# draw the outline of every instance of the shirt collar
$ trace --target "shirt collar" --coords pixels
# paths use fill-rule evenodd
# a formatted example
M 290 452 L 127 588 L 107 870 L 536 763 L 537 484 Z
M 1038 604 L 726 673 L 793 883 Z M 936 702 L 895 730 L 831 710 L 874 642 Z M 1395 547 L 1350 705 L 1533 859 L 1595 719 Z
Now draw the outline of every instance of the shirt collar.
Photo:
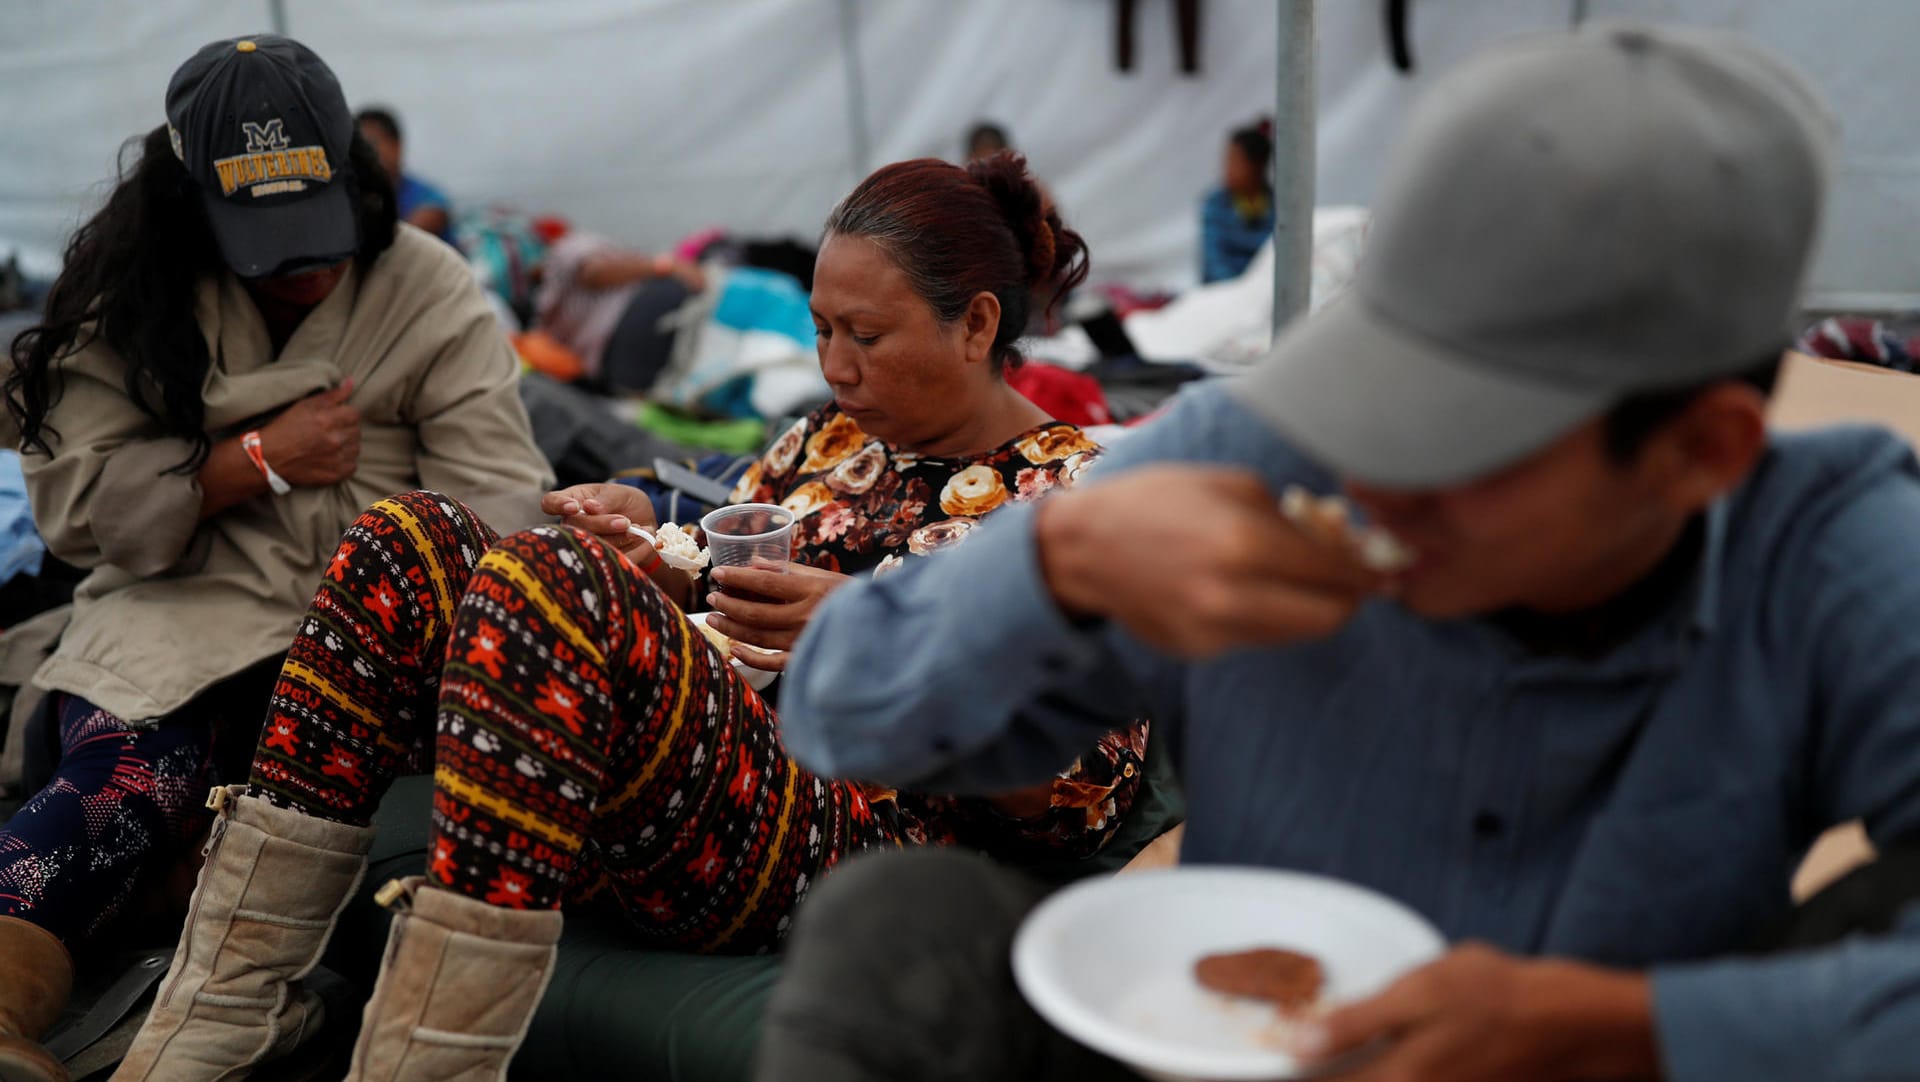
M 1516 643 L 1488 626 L 1482 631 L 1501 640 L 1503 649 L 1513 661 L 1509 678 L 1516 684 L 1553 683 L 1618 683 L 1670 675 L 1683 667 L 1700 644 L 1718 628 L 1722 600 L 1729 515 L 1728 500 L 1722 499 L 1706 509 L 1700 556 L 1685 592 L 1674 603 L 1604 657 L 1589 660 L 1529 655 Z
M 1706 514 L 1706 537 L 1694 586 L 1695 595 L 1692 613 L 1692 626 L 1697 635 L 1703 637 L 1712 633 L 1718 626 L 1723 590 L 1728 525 L 1731 514 L 1729 497 L 1723 497 L 1708 508 Z

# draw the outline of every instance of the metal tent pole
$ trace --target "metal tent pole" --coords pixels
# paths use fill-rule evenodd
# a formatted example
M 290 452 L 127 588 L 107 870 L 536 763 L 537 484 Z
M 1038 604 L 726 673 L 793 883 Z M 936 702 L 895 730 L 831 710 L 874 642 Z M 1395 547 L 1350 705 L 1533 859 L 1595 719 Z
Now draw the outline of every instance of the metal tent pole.
M 1316 26 L 1314 0 L 1279 0 L 1278 73 L 1275 112 L 1275 154 L 1274 301 L 1273 326 L 1276 333 L 1295 316 L 1305 312 L 1309 301 L 1316 158 Z

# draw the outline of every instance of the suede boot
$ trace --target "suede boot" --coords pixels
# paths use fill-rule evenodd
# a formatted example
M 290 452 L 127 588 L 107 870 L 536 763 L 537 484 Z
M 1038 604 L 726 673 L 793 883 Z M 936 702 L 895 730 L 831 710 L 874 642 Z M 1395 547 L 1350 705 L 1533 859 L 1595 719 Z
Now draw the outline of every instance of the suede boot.
M 301 990 L 300 981 L 317 965 L 339 914 L 360 884 L 374 831 L 278 807 L 235 786 L 214 789 L 207 805 L 218 812 L 180 942 L 147 1019 L 113 1079 L 117 1082 L 212 1082 L 245 1078 L 256 1065 L 296 1049 L 322 1022 L 319 998 Z
M 457 893 L 425 885 L 419 876 L 387 883 L 378 899 L 396 911 L 378 981 L 366 1007 L 347 1082 L 500 1082 L 525 1035 L 551 975 L 563 918 L 558 910 L 522 911 L 492 906 Z

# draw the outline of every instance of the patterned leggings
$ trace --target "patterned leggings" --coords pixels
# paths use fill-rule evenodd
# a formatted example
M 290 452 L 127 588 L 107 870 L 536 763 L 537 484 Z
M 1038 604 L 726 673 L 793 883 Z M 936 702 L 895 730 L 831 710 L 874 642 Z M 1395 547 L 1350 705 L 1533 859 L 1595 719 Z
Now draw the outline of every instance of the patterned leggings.
M 83 948 L 120 916 L 144 914 L 147 904 L 171 904 L 163 879 L 212 819 L 204 806 L 208 785 L 237 768 L 231 751 L 251 748 L 278 661 L 257 664 L 227 678 L 154 725 L 133 725 L 81 697 L 57 692 L 52 700 L 61 751 L 54 775 L 0 830 L 0 913 L 40 925 L 74 948 Z
M 127 905 L 143 873 L 155 867 L 154 857 L 178 855 L 201 822 L 209 771 L 209 728 L 185 722 L 137 729 L 79 697 L 63 695 L 57 705 L 62 754 L 57 773 L 0 832 L 0 915 L 18 917 L 40 925 L 75 947 L 95 935 Z
M 277 683 L 253 769 L 252 786 L 276 802 L 345 822 L 366 824 L 395 773 L 430 753 L 436 785 L 428 877 L 441 885 L 496 905 L 524 908 L 614 902 L 647 946 L 728 953 L 762 952 L 777 946 L 811 880 L 853 851 L 898 845 L 903 832 L 890 805 L 871 806 L 858 787 L 813 777 L 784 756 L 772 711 L 660 591 L 619 552 L 571 528 L 540 527 L 500 539 L 468 509 L 445 496 L 420 491 L 379 502 L 350 526 L 323 579 Z

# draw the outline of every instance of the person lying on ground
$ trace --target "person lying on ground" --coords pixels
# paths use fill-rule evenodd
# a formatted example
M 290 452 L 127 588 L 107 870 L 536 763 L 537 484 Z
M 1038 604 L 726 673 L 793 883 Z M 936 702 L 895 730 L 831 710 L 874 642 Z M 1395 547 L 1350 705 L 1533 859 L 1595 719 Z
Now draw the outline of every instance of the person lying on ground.
M 602 236 L 574 229 L 556 240 L 539 266 L 533 325 L 578 357 L 583 372 L 592 382 L 625 391 L 644 392 L 667 365 L 672 351 L 675 331 L 661 326 L 662 318 L 708 287 L 704 268 L 668 254 L 653 255 L 627 249 Z

